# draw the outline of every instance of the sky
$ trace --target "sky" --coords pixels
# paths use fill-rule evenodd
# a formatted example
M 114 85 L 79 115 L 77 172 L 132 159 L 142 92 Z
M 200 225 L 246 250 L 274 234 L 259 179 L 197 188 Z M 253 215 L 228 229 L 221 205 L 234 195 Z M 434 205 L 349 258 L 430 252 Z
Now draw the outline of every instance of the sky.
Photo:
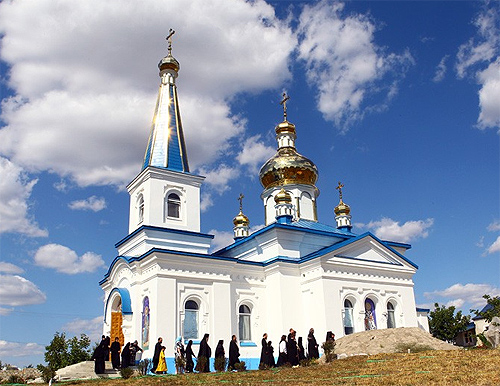
M 258 170 L 277 148 L 273 129 L 282 119 L 281 94 L 288 92 L 288 119 L 297 126 L 297 151 L 314 161 L 319 170 L 318 218 L 321 223 L 335 225 L 333 209 L 338 203 L 337 183 L 342 180 L 344 201 L 350 205 L 354 233 L 372 232 L 380 238 L 412 244 L 406 256 L 420 267 L 414 278 L 417 306 L 429 308 L 436 302 L 465 311 L 484 306 L 483 294 L 500 295 L 500 14 L 498 1 L 328 1 L 156 0 L 103 2 L 99 0 L 4 0 L 0 6 L 0 361 L 20 366 L 42 363 L 44 350 L 56 331 L 72 336 L 85 333 L 97 340 L 101 331 L 104 295 L 98 284 L 117 253 L 113 245 L 128 234 L 128 195 L 125 186 L 140 172 L 159 85 L 157 63 L 167 53 L 166 34 L 174 28 L 173 54 L 181 64 L 177 86 L 191 172 L 207 177 L 202 188 L 202 232 L 214 234 L 213 251 L 232 242 L 232 220 L 239 210 L 238 194 L 245 194 L 243 207 L 254 231 L 264 225 L 264 214 Z

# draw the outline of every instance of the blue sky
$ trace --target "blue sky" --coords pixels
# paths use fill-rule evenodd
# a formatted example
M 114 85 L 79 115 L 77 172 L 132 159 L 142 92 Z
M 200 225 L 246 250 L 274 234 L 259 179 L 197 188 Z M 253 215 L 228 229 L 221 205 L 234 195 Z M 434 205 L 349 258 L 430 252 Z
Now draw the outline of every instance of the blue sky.
M 128 233 L 128 196 L 124 187 L 140 170 L 159 82 L 156 64 L 166 53 L 165 35 L 170 27 L 176 29 L 172 52 L 182 65 L 177 83 L 191 170 L 207 177 L 202 190 L 202 231 L 215 234 L 214 249 L 228 243 L 232 237 L 232 218 L 238 213 L 238 193 L 245 194 L 244 210 L 255 230 L 265 221 L 257 170 L 276 150 L 273 127 L 283 118 L 279 100 L 284 89 L 290 96 L 288 119 L 297 126 L 297 151 L 313 160 L 319 168 L 318 221 L 334 225 L 333 209 L 338 202 L 337 181 L 344 182 L 344 201 L 350 205 L 355 233 L 370 231 L 382 238 L 410 243 L 413 247 L 406 255 L 420 267 L 414 278 L 417 305 L 431 307 L 435 301 L 465 310 L 482 305 L 482 294 L 500 295 L 499 131 L 500 127 L 500 18 L 497 1 L 355 1 L 347 3 L 327 1 L 184 1 L 180 0 L 131 2 L 17 0 L 0 3 L 0 65 L 2 106 L 0 137 L 0 361 L 21 365 L 42 363 L 44 348 L 56 331 L 99 337 L 104 298 L 98 282 L 117 253 L 113 245 Z

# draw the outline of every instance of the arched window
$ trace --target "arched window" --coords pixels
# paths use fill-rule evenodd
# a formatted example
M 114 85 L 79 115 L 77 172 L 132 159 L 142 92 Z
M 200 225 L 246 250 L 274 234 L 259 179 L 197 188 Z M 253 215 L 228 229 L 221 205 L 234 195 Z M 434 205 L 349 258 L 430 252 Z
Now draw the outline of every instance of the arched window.
M 188 300 L 185 304 L 184 311 L 185 309 L 184 326 L 184 339 L 198 339 L 198 322 L 199 306 L 197 302 L 193 300 Z
M 142 194 L 140 194 L 138 200 L 138 221 L 139 223 L 143 222 L 144 218 L 144 199 Z
M 375 305 L 372 299 L 367 298 L 365 301 L 365 316 L 364 320 L 365 324 L 365 330 L 373 330 L 377 329 L 376 324 L 376 320 Z
M 388 302 L 387 307 L 387 328 L 396 328 L 395 315 L 395 310 L 394 305 L 390 302 Z
M 344 302 L 344 313 L 343 317 L 344 331 L 345 335 L 348 335 L 353 333 L 354 332 L 353 321 L 353 306 L 350 300 L 346 299 Z
M 167 198 L 166 208 L 167 216 L 167 217 L 172 218 L 180 218 L 181 201 L 179 195 L 175 193 L 170 193 Z
M 239 310 L 239 341 L 251 341 L 251 308 L 246 305 L 240 305 Z

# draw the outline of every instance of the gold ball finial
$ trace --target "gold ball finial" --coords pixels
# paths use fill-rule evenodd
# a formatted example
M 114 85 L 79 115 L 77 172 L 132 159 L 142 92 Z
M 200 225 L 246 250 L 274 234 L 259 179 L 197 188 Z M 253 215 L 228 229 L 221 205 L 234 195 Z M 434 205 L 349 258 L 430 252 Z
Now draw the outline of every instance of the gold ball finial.
M 290 194 L 283 189 L 285 188 L 281 188 L 281 189 L 278 193 L 274 198 L 276 204 L 280 204 L 284 203 L 287 204 L 291 204 L 292 200 L 292 198 Z
M 335 207 L 334 211 L 337 216 L 340 215 L 349 215 L 350 213 L 350 209 L 349 205 L 348 205 L 343 202 L 343 198 L 342 189 L 344 186 L 339 180 L 337 188 L 335 189 L 339 191 L 339 204 Z
M 240 203 L 239 209 L 239 213 L 233 220 L 234 227 L 235 226 L 248 226 L 250 222 L 247 216 L 243 214 L 242 209 L 242 203 L 244 196 L 241 192 L 238 198 L 238 199 Z

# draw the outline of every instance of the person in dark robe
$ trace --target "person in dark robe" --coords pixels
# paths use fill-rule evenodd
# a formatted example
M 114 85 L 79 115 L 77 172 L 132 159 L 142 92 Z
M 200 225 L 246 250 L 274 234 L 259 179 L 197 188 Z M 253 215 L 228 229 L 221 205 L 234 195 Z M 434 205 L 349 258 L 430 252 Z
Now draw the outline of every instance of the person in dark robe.
M 127 342 L 127 343 L 123 349 L 121 354 L 122 362 L 121 367 L 124 368 L 125 368 L 129 367 L 130 363 L 130 342 Z
M 298 340 L 298 345 L 297 343 L 298 349 L 298 354 L 299 364 L 301 360 L 306 359 L 304 345 L 303 347 L 303 342 L 302 337 L 299 337 Z
M 293 331 L 289 334 L 288 338 L 287 349 L 288 362 L 293 366 L 297 366 L 299 365 L 298 352 L 298 348 L 295 336 L 295 331 Z
M 267 337 L 268 337 L 267 333 L 264 333 L 263 336 L 261 343 L 262 343 L 261 355 L 260 359 L 259 366 L 264 364 L 264 365 L 266 364 L 267 352 L 268 348 L 267 343 Z
M 308 342 L 308 353 L 307 357 L 310 359 L 315 359 L 319 358 L 319 346 L 314 335 L 314 330 L 312 327 L 309 331 L 308 338 L 307 336 Z
M 284 365 L 288 362 L 287 351 L 287 345 L 286 336 L 282 335 L 279 345 L 279 353 L 277 365 L 279 367 Z
M 130 346 L 130 364 L 131 366 L 135 366 L 136 364 L 136 356 L 137 352 L 141 352 L 144 350 L 138 346 L 138 342 L 136 339 Z
M 268 341 L 270 342 L 267 342 L 266 362 L 266 365 L 271 368 L 275 367 L 276 366 L 274 356 L 274 349 L 272 345 L 272 341 Z
M 106 336 L 104 340 L 105 347 L 104 345 L 105 362 L 110 360 L 110 348 L 111 340 L 109 336 Z
M 210 372 L 210 363 L 209 363 L 211 355 L 211 349 L 209 345 L 208 344 L 209 335 L 207 332 L 200 343 L 200 346 L 198 356 L 198 361 L 196 370 L 200 372 Z M 204 360 L 202 360 L 203 364 L 200 364 L 200 359 L 204 357 Z
M 192 347 L 193 341 L 189 340 L 188 344 L 187 344 L 185 352 L 186 358 L 186 371 L 187 373 L 191 373 L 193 372 L 194 364 L 193 357 L 197 358 L 196 357 L 193 352 Z
M 159 336 L 158 341 L 155 346 L 153 358 L 152 371 L 154 373 L 155 373 L 158 366 L 159 360 L 162 344 L 162 337 L 160 337 Z
M 228 370 L 235 370 L 235 364 L 240 362 L 239 358 L 240 354 L 239 352 L 239 348 L 237 344 L 237 340 L 236 335 L 232 335 L 232 338 L 229 347 L 229 359 Z
M 114 370 L 118 370 L 120 367 L 120 354 L 121 346 L 119 342 L 119 338 L 117 337 L 116 337 L 114 342 L 112 343 L 110 348 L 111 354 L 111 356 L 112 366 Z
M 216 347 L 215 354 L 215 358 L 224 357 L 225 357 L 225 351 L 223 345 L 223 340 L 219 340 L 219 341 Z
M 325 340 L 326 342 L 335 341 L 334 335 L 332 331 L 328 331 L 326 335 L 326 340 Z
M 106 342 L 102 341 L 101 342 L 96 348 L 91 358 L 91 359 L 95 361 L 95 373 L 98 374 L 104 374 L 105 372 L 105 358 L 106 350 L 105 343 Z

